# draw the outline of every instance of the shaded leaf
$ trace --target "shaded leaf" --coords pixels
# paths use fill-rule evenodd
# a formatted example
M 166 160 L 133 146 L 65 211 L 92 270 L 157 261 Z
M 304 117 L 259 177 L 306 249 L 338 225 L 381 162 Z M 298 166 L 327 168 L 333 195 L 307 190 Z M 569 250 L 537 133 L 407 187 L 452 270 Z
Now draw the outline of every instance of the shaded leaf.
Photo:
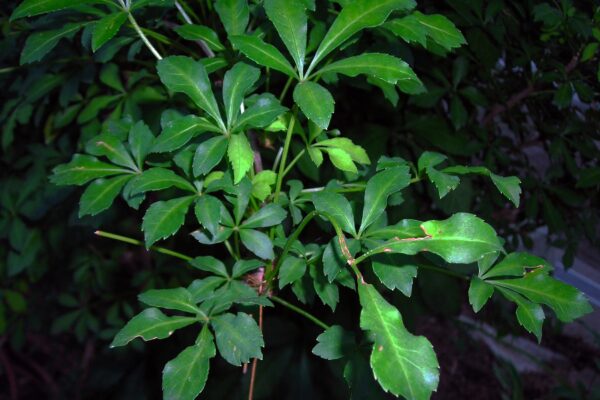
M 167 88 L 174 92 L 184 93 L 193 100 L 196 105 L 206 112 L 218 123 L 221 128 L 225 128 L 222 120 L 218 106 L 211 88 L 210 82 L 205 68 L 201 62 L 193 60 L 192 58 L 183 56 L 170 56 L 158 61 L 157 68 L 160 79 Z
M 351 349 L 354 345 L 354 338 L 352 334 L 346 331 L 340 325 L 333 325 L 317 337 L 318 344 L 312 349 L 312 353 L 326 360 L 336 360 L 348 355 Z
M 151 205 L 144 216 L 142 226 L 144 233 L 146 247 L 149 248 L 157 241 L 168 237 L 176 233 L 183 224 L 189 206 L 194 199 L 193 195 L 169 200 L 156 202 Z
M 94 157 L 86 155 L 75 154 L 69 163 L 59 165 L 53 169 L 53 173 L 50 178 L 51 182 L 57 185 L 82 185 L 92 180 L 97 178 L 126 173 L 131 174 L 131 170 L 118 167 L 114 165 L 103 162 Z
M 238 35 L 244 33 L 249 20 L 249 10 L 247 0 L 217 0 L 214 4 L 215 9 L 223 24 L 228 35 Z
M 287 256 L 280 266 L 279 275 L 279 288 L 282 289 L 287 285 L 296 281 L 304 276 L 306 269 L 306 262 L 302 259 L 292 256 Z
M 123 11 L 115 13 L 109 14 L 97 21 L 94 25 L 92 36 L 92 51 L 95 52 L 107 42 L 115 36 L 127 18 L 127 14 Z
M 332 115 L 334 111 L 334 100 L 330 92 L 322 86 L 316 83 L 309 81 L 305 81 L 296 85 L 293 93 L 293 97 L 295 102 L 308 119 L 312 121 L 323 129 L 327 129 Z
M 234 65 L 230 70 L 225 73 L 223 84 L 223 98 L 227 119 L 227 124 L 228 128 L 233 126 L 239 115 L 241 105 L 245 96 L 254 85 L 259 78 L 261 72 L 256 68 L 252 67 L 245 63 L 239 62 Z
M 291 77 L 296 77 L 297 75 L 292 66 L 279 50 L 274 46 L 265 42 L 261 39 L 255 36 L 243 35 L 245 36 L 230 36 L 229 39 L 235 48 L 241 52 L 247 57 L 258 64 L 284 73 Z
M 312 198 L 316 211 L 324 213 L 331 217 L 344 231 L 354 236 L 356 235 L 353 212 L 350 204 L 344 196 L 330 191 L 323 191 L 312 194 Z
M 232 365 L 239 366 L 243 363 L 249 362 L 251 358 L 263 359 L 261 349 L 264 345 L 262 334 L 258 326 L 252 317 L 247 314 L 241 312 L 235 315 L 229 313 L 213 317 L 211 321 L 215 334 L 217 346 L 222 357 Z
M 194 176 L 207 175 L 215 166 L 219 164 L 227 151 L 228 143 L 226 136 L 218 136 L 209 139 L 201 143 L 196 149 L 193 160 L 193 172 Z
M 253 253 L 260 258 L 270 260 L 274 259 L 273 245 L 271 241 L 267 235 L 257 230 L 251 229 L 240 229 L 239 232 L 240 238 L 244 246 Z
M 80 202 L 79 216 L 80 218 L 86 215 L 95 215 L 109 208 L 127 181 L 133 177 L 130 175 L 107 178 L 100 178 L 92 182 L 86 189 L 82 195 Z
M 156 339 L 163 339 L 168 337 L 176 330 L 184 327 L 196 322 L 196 318 L 177 316 L 168 317 L 162 313 L 158 308 L 148 308 L 132 318 L 116 335 L 111 344 L 112 347 L 124 346 L 132 340 L 139 337 L 146 341 Z
M 138 300 L 150 306 L 181 311 L 194 314 L 196 314 L 200 311 L 194 303 L 191 293 L 184 288 L 180 287 L 179 288 L 167 289 L 152 289 L 138 295 Z
M 293 58 L 298 69 L 301 73 L 304 69 L 304 60 L 306 52 L 307 32 L 307 17 L 305 4 L 301 1 L 277 0 L 264 0 L 264 7 L 268 17 L 273 24 L 284 44 Z

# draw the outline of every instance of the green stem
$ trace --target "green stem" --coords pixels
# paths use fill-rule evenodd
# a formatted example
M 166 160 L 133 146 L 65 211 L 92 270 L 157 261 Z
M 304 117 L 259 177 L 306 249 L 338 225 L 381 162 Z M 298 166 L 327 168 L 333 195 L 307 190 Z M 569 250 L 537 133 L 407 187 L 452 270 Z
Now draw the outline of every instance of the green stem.
M 340 193 L 363 192 L 366 188 L 366 183 L 354 183 L 350 184 L 343 184 L 342 187 L 337 189 L 335 188 L 332 189 L 324 187 L 318 187 L 304 189 L 300 192 L 304 194 L 309 193 L 319 192 L 325 190 L 325 189 Z
M 276 186 L 274 195 L 273 200 L 274 203 L 277 203 L 281 189 L 285 168 L 286 161 L 289 150 L 290 145 L 296 119 L 296 112 L 295 109 L 291 116 L 284 144 L 284 146 L 279 167 L 279 171 L 277 177 Z
M 306 311 L 280 298 L 276 296 L 271 296 L 270 299 L 275 302 L 282 305 L 287 308 L 303 316 L 311 321 L 320 327 L 326 330 L 331 327 L 325 323 Z
M 139 240 L 124 236 L 99 230 L 95 231 L 95 235 L 106 238 L 144 247 L 145 246 L 144 242 Z M 148 249 L 160 253 L 178 258 L 182 260 L 189 261 L 193 259 L 193 258 L 184 254 L 165 248 L 157 246 L 152 246 Z
M 289 77 L 285 84 L 283 89 L 280 95 L 279 100 L 281 102 L 282 102 L 293 80 L 293 77 Z
M 304 154 L 306 150 L 304 149 L 302 149 L 295 157 L 285 169 L 283 172 L 283 177 L 285 177 L 296 163 Z
M 133 16 L 129 9 L 125 8 L 128 18 L 134 29 L 140 37 L 141 39 L 154 56 L 159 60 L 163 59 L 162 58 L 162 57 L 155 48 L 150 42 L 146 35 L 145 35 Z
M 227 239 L 223 242 L 230 255 L 237 261 L 239 258 L 235 253 L 229 241 Z

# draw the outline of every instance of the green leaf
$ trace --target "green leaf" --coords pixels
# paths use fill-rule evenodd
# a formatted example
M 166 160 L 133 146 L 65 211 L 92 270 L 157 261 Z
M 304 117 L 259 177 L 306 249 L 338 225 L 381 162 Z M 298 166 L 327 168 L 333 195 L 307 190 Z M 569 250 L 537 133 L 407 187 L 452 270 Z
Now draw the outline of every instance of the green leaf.
M 207 175 L 214 167 L 220 163 L 227 150 L 228 144 L 227 138 L 224 136 L 218 136 L 209 139 L 201 143 L 196 149 L 193 160 L 193 172 L 194 176 Z
M 214 343 L 214 338 L 206 324 L 202 330 L 198 339 L 194 345 L 186 348 L 175 358 L 169 361 L 163 369 L 162 386 L 164 400 L 194 400 L 203 390 L 208 377 L 209 369 L 209 360 L 216 355 L 216 349 Z
M 521 190 L 520 184 L 521 182 L 519 178 L 513 176 L 509 177 L 503 177 L 493 174 L 488 168 L 479 166 L 462 166 L 461 165 L 448 167 L 443 169 L 441 173 L 462 174 L 469 174 L 471 173 L 478 174 L 490 177 L 497 189 L 517 207 L 519 207 Z
M 23 0 L 13 12 L 10 18 L 10 22 L 25 17 L 30 17 L 74 7 L 81 6 L 85 4 L 90 4 L 99 3 L 99 0 L 82 0 L 75 2 L 71 0 Z
M 138 300 L 152 307 L 156 307 L 196 314 L 200 311 L 194 303 L 191 293 L 187 289 L 180 287 L 176 288 L 170 289 L 152 289 L 140 294 Z
M 165 201 L 159 201 L 152 204 L 148 209 L 143 219 L 142 228 L 144 232 L 146 247 L 149 248 L 157 241 L 168 237 L 176 233 L 183 224 L 189 206 L 194 199 L 193 195 Z
M 234 184 L 238 184 L 254 164 L 254 153 L 244 133 L 240 133 L 231 136 L 227 150 L 228 158 L 232 166 L 234 174 Z
M 427 35 L 435 42 L 446 50 L 449 51 L 462 45 L 467 43 L 462 34 L 448 18 L 442 15 L 426 15 L 416 11 L 413 14 L 421 26 L 425 27 L 427 30 Z
M 188 287 L 188 291 L 192 294 L 192 297 L 195 303 L 199 303 L 213 296 L 215 289 L 221 286 L 226 283 L 228 279 L 216 276 L 210 276 L 203 279 L 197 279 L 192 282 Z
M 517 308 L 516 313 L 519 324 L 525 328 L 529 332 L 534 334 L 538 338 L 538 343 L 541 342 L 542 334 L 542 327 L 545 316 L 543 309 L 540 305 L 529 301 L 519 294 L 500 287 L 498 289 L 508 300 L 517 304 Z
M 306 262 L 302 259 L 292 256 L 287 256 L 280 266 L 279 275 L 279 288 L 282 289 L 287 285 L 296 281 L 304 276 L 306 269 Z
M 172 91 L 178 93 L 184 93 L 193 100 L 196 105 L 206 112 L 218 123 L 220 128 L 225 129 L 216 100 L 212 91 L 209 79 L 205 68 L 201 62 L 193 60 L 192 58 L 183 56 L 170 56 L 158 61 L 157 68 L 160 79 L 167 88 Z
M 538 270 L 528 273 L 522 278 L 518 279 L 501 279 L 488 281 L 490 284 L 512 290 L 524 296 L 532 302 L 544 304 L 553 309 L 559 319 L 564 322 L 570 322 L 593 311 L 584 294 L 573 287 L 550 277 L 544 269 L 538 269 Z
M 212 50 L 217 51 L 223 51 L 225 48 L 220 41 L 216 32 L 214 30 L 202 25 L 190 24 L 186 24 L 175 28 L 175 31 L 178 35 L 187 40 L 197 41 L 200 40 L 204 41 Z
M 118 167 L 114 165 L 99 161 L 97 158 L 86 155 L 75 154 L 69 163 L 59 165 L 53 169 L 53 173 L 50 178 L 51 182 L 57 185 L 82 185 L 94 179 L 119 174 L 132 174 L 131 170 Z
M 213 317 L 211 323 L 215 332 L 217 346 L 222 357 L 232 365 L 239 366 L 243 363 L 247 363 L 253 358 L 263 359 L 261 349 L 264 345 L 262 334 L 258 326 L 253 318 L 247 314 L 241 312 L 236 315 L 229 313 Z
M 80 218 L 86 215 L 95 215 L 109 208 L 127 181 L 133 177 L 130 175 L 126 175 L 106 179 L 104 178 L 100 178 L 92 182 L 86 189 L 82 195 L 80 202 L 79 216 Z
M 471 280 L 468 292 L 469 303 L 470 303 L 475 313 L 479 312 L 491 297 L 494 291 L 494 287 L 490 285 L 481 279 L 477 277 L 473 277 Z
M 253 253 L 257 256 L 263 259 L 270 260 L 274 259 L 273 245 L 271 241 L 267 235 L 257 230 L 251 229 L 240 229 L 239 232 L 240 238 L 244 246 Z
M 309 81 L 305 81 L 296 85 L 293 94 L 294 101 L 300 108 L 307 118 L 324 130 L 328 128 L 331 117 L 334 111 L 334 100 L 330 92 L 322 86 L 314 82 Z
M 520 199 L 521 189 L 520 184 L 521 182 L 519 178 L 514 176 L 507 177 L 503 177 L 493 174 L 489 174 L 492 181 L 499 191 L 507 198 L 518 208 L 520 204 Z
M 437 189 L 440 199 L 444 198 L 449 192 L 457 188 L 460 182 L 460 178 L 452 175 L 447 174 L 436 169 L 432 167 L 427 167 L 426 172 L 429 178 Z
M 190 140 L 199 134 L 205 132 L 214 132 L 216 127 L 210 123 L 207 119 L 193 115 L 189 115 L 168 121 L 165 125 L 160 135 L 156 137 L 152 150 L 153 153 L 161 153 L 175 151 L 187 144 Z
M 104 156 L 106 157 L 115 164 L 129 168 L 133 170 L 138 170 L 137 166 L 131 155 L 120 140 L 115 136 L 111 134 L 101 134 L 88 141 L 86 145 L 86 151 L 90 154 L 97 156 Z
M 354 338 L 352 334 L 346 331 L 340 325 L 333 325 L 317 337 L 318 344 L 312 349 L 312 353 L 326 360 L 334 360 L 342 358 L 350 353 L 351 350 L 354 345 Z
M 220 221 L 221 223 L 221 209 L 223 205 L 218 199 L 212 196 L 204 194 L 196 201 L 195 208 L 195 213 L 198 220 L 211 234 L 213 237 L 217 235 Z
M 261 202 L 265 201 L 267 197 L 271 194 L 272 190 L 272 186 L 276 183 L 277 174 L 270 170 L 264 170 L 256 174 L 252 179 L 252 196 L 256 198 Z
M 476 216 L 468 213 L 457 213 L 446 220 L 438 221 L 434 220 L 425 222 L 420 225 L 425 236 L 397 240 L 393 239 L 378 247 L 376 252 L 397 253 L 412 255 L 422 251 L 431 252 L 443 258 L 446 262 L 466 264 L 474 262 L 488 254 L 503 251 L 502 245 L 493 228 Z
M 225 266 L 221 261 L 211 256 L 200 256 L 202 257 L 197 257 L 192 260 L 190 260 L 190 264 L 195 268 L 205 271 L 227 278 L 229 278 L 229 275 Z
M 384 27 L 408 43 L 417 43 L 424 47 L 426 46 L 427 40 L 427 33 L 428 31 L 426 27 L 420 24 L 418 19 L 413 13 L 402 18 L 390 20 L 384 24 Z
M 107 15 L 96 22 L 92 32 L 92 51 L 95 52 L 107 42 L 115 36 L 127 18 L 127 13 L 123 11 Z
M 339 301 L 339 290 L 337 285 L 329 282 L 321 271 L 316 269 L 315 265 L 311 265 L 309 269 L 309 273 L 313 281 L 313 286 L 315 291 L 322 302 L 324 304 L 330 307 L 333 313 L 334 312 Z
M 501 277 L 522 277 L 530 270 L 543 269 L 548 272 L 553 270 L 552 266 L 544 259 L 527 253 L 518 252 L 509 254 L 501 261 L 494 266 L 479 274 L 482 279 L 498 278 Z
M 357 173 L 358 171 L 349 153 L 344 150 L 337 148 L 323 148 L 324 151 L 327 152 L 332 163 L 337 169 L 348 172 L 353 173 Z
M 387 302 L 371 284 L 358 284 L 358 290 L 362 309 L 360 319 L 361 328 L 372 333 L 374 340 L 370 361 L 375 378 L 384 390 L 390 392 L 396 396 L 403 396 L 409 400 L 429 399 L 431 395 L 437 388 L 439 381 L 439 365 L 435 353 L 431 344 L 425 337 L 412 335 L 404 326 L 401 315 L 398 310 Z
M 278 205 L 274 204 L 268 204 L 253 214 L 247 219 L 242 223 L 241 228 L 263 228 L 272 226 L 280 224 L 285 218 L 287 214 L 285 210 Z
M 147 125 L 142 121 L 138 121 L 129 131 L 128 139 L 129 147 L 139 169 L 142 169 L 145 158 L 150 152 L 153 146 L 155 138 Z
M 383 24 L 392 11 L 399 10 L 406 11 L 415 7 L 416 3 L 412 0 L 357 0 L 347 3 L 337 17 L 321 42 L 311 63 L 311 67 L 316 65 L 328 54 L 356 33 L 366 28 L 374 27 Z
M 22 65 L 40 60 L 55 47 L 62 38 L 74 35 L 84 24 L 80 23 L 69 23 L 61 28 L 52 30 L 37 32 L 34 33 L 29 36 L 26 41 L 20 56 L 20 64 Z
M 301 1 L 277 0 L 264 0 L 264 7 L 268 17 L 274 26 L 287 49 L 294 60 L 298 70 L 302 76 L 304 69 L 304 61 L 306 53 L 307 31 L 307 22 L 306 5 Z
M 334 222 L 338 224 L 342 230 L 356 237 L 356 232 L 354 222 L 354 218 L 351 206 L 347 199 L 343 195 L 329 191 L 323 191 L 312 194 L 312 200 L 317 211 L 325 213 L 334 220 Z
M 227 67 L 229 64 L 225 58 L 223 57 L 213 57 L 209 58 L 203 58 L 199 60 L 201 61 L 204 66 L 208 74 L 212 74 L 211 73 Z
M 358 233 L 361 233 L 374 222 L 386 209 L 389 196 L 407 187 L 410 183 L 411 176 L 408 165 L 384 170 L 378 173 L 368 180 L 365 192 L 364 203 L 361 225 Z
M 214 4 L 215 9 L 223 24 L 228 35 L 239 35 L 244 33 L 249 20 L 249 10 L 247 0 L 217 0 Z
M 399 254 L 384 254 L 375 255 L 372 260 L 372 265 L 373 271 L 384 286 L 391 290 L 399 289 L 406 297 L 411 297 L 413 281 L 417 274 L 418 270 L 416 266 Z
M 139 337 L 146 341 L 156 339 L 163 339 L 168 337 L 176 330 L 192 324 L 197 321 L 195 317 L 188 317 L 176 316 L 168 317 L 162 313 L 158 308 L 148 308 L 132 318 L 116 335 L 110 346 L 113 347 L 124 346 L 132 340 Z
M 154 191 L 166 189 L 174 186 L 181 189 L 195 193 L 197 192 L 196 188 L 189 182 L 176 174 L 171 170 L 163 168 L 152 168 L 145 171 L 141 174 L 135 176 L 129 185 L 130 194 L 133 196 L 150 191 Z
M 251 128 L 265 128 L 275 121 L 279 116 L 288 110 L 287 108 L 282 106 L 275 96 L 269 93 L 265 93 L 257 97 L 254 103 L 244 111 L 238 119 L 236 126 L 236 129 Z
M 439 153 L 426 151 L 422 153 L 418 160 L 418 166 L 419 174 L 426 170 L 426 168 L 430 167 L 434 167 L 440 164 L 447 159 L 447 157 Z
M 245 96 L 256 83 L 260 76 L 260 70 L 245 63 L 239 62 L 233 66 L 230 70 L 225 73 L 223 84 L 223 98 L 227 119 L 227 127 L 230 128 L 234 125 L 240 113 L 240 108 Z
M 98 117 L 101 111 L 109 107 L 122 98 L 121 94 L 117 95 L 102 95 L 95 97 L 91 100 L 79 114 L 77 118 L 77 122 L 82 125 L 93 120 Z
M 418 89 L 408 93 L 415 94 L 424 92 L 424 86 L 412 69 L 407 63 L 400 59 L 389 54 L 375 53 L 363 53 L 363 54 L 343 59 L 329 64 L 325 66 L 317 72 L 318 74 L 327 73 L 338 73 L 352 77 L 355 77 L 361 74 L 377 78 L 394 85 L 401 82 L 406 84 L 410 80 L 413 86 Z
M 366 152 L 362 147 L 355 144 L 348 138 L 340 137 L 322 140 L 315 144 L 315 146 L 336 148 L 342 150 L 350 155 L 351 159 L 356 162 L 363 164 L 370 164 L 370 160 Z
M 258 64 L 281 72 L 291 77 L 298 77 L 292 66 L 279 50 L 274 46 L 265 42 L 261 39 L 254 36 L 244 35 L 242 36 L 230 36 L 229 39 L 233 46 L 250 59 Z
M 265 263 L 261 261 L 257 260 L 239 260 L 235 262 L 235 263 L 232 269 L 232 278 L 236 279 L 241 277 L 245 274 L 256 269 L 265 265 Z

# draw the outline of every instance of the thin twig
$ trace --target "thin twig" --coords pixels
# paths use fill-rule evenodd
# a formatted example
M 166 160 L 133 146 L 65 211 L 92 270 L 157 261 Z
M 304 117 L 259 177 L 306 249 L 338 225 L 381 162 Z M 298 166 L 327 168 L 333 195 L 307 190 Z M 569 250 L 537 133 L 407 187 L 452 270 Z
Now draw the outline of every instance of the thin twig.
M 311 314 L 296 306 L 276 296 L 271 296 L 270 299 L 275 302 L 282 305 L 287 308 L 303 316 L 311 321 L 320 327 L 326 330 L 331 327 Z
M 120 235 L 108 232 L 98 230 L 93 233 L 98 236 L 107 238 L 119 241 L 126 243 L 144 247 L 145 245 L 143 241 Z M 165 248 L 157 246 L 152 246 L 147 250 L 153 250 L 160 253 L 178 258 L 183 260 L 188 261 L 192 260 L 193 258 L 184 254 Z
M 253 400 L 253 395 L 255 384 L 257 366 L 258 362 L 258 358 L 254 358 L 252 364 L 249 389 L 248 400 Z M 262 295 L 264 288 L 264 268 L 260 268 L 260 274 L 259 278 L 260 282 L 258 293 L 260 295 Z M 263 332 L 263 306 L 259 304 L 259 328 L 262 334 Z

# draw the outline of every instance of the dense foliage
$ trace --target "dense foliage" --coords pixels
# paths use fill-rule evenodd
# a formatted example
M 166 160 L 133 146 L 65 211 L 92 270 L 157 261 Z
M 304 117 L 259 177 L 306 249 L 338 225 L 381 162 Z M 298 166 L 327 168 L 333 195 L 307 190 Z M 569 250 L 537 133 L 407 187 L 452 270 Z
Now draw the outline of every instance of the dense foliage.
M 428 399 L 438 387 L 440 364 L 428 338 L 410 333 L 410 316 L 425 303 L 432 313 L 448 316 L 460 313 L 460 293 L 466 289 L 473 312 L 479 312 L 491 298 L 499 309 L 513 303 L 517 323 L 540 340 L 547 309 L 561 322 L 570 322 L 592 310 L 582 293 L 552 277 L 552 266 L 540 258 L 517 250 L 540 227 L 548 227 L 548 239 L 564 248 L 567 265 L 582 240 L 597 244 L 599 172 L 597 98 L 600 11 L 585 2 L 447 1 L 445 5 L 407 0 L 319 1 L 289 0 L 192 2 L 159 0 L 90 0 L 81 2 L 24 0 L 4 15 L 0 78 L 3 84 L 0 234 L 0 334 L 15 350 L 31 345 L 35 333 L 73 333 L 81 342 L 99 339 L 116 347 L 175 336 L 176 345 L 161 341 L 169 356 L 161 356 L 163 398 L 194 399 L 208 385 L 207 396 L 273 396 L 276 390 L 293 390 L 310 380 L 307 356 L 294 354 L 299 342 L 310 342 L 314 355 L 332 361 L 342 397 L 378 398 L 387 393 L 409 399 Z M 113 371 L 101 390 L 138 379 L 132 363 L 139 355 L 101 345 L 108 364 L 122 362 L 129 367 Z M 294 341 L 291 311 L 315 325 Z M 251 370 L 244 385 L 219 359 Z M 282 389 L 267 379 L 278 376 L 298 383 Z M 223 381 L 210 387 L 214 367 Z M 297 373 L 280 371 L 293 361 Z M 507 329 L 504 313 L 495 322 Z M 128 246 L 144 245 L 151 253 Z

